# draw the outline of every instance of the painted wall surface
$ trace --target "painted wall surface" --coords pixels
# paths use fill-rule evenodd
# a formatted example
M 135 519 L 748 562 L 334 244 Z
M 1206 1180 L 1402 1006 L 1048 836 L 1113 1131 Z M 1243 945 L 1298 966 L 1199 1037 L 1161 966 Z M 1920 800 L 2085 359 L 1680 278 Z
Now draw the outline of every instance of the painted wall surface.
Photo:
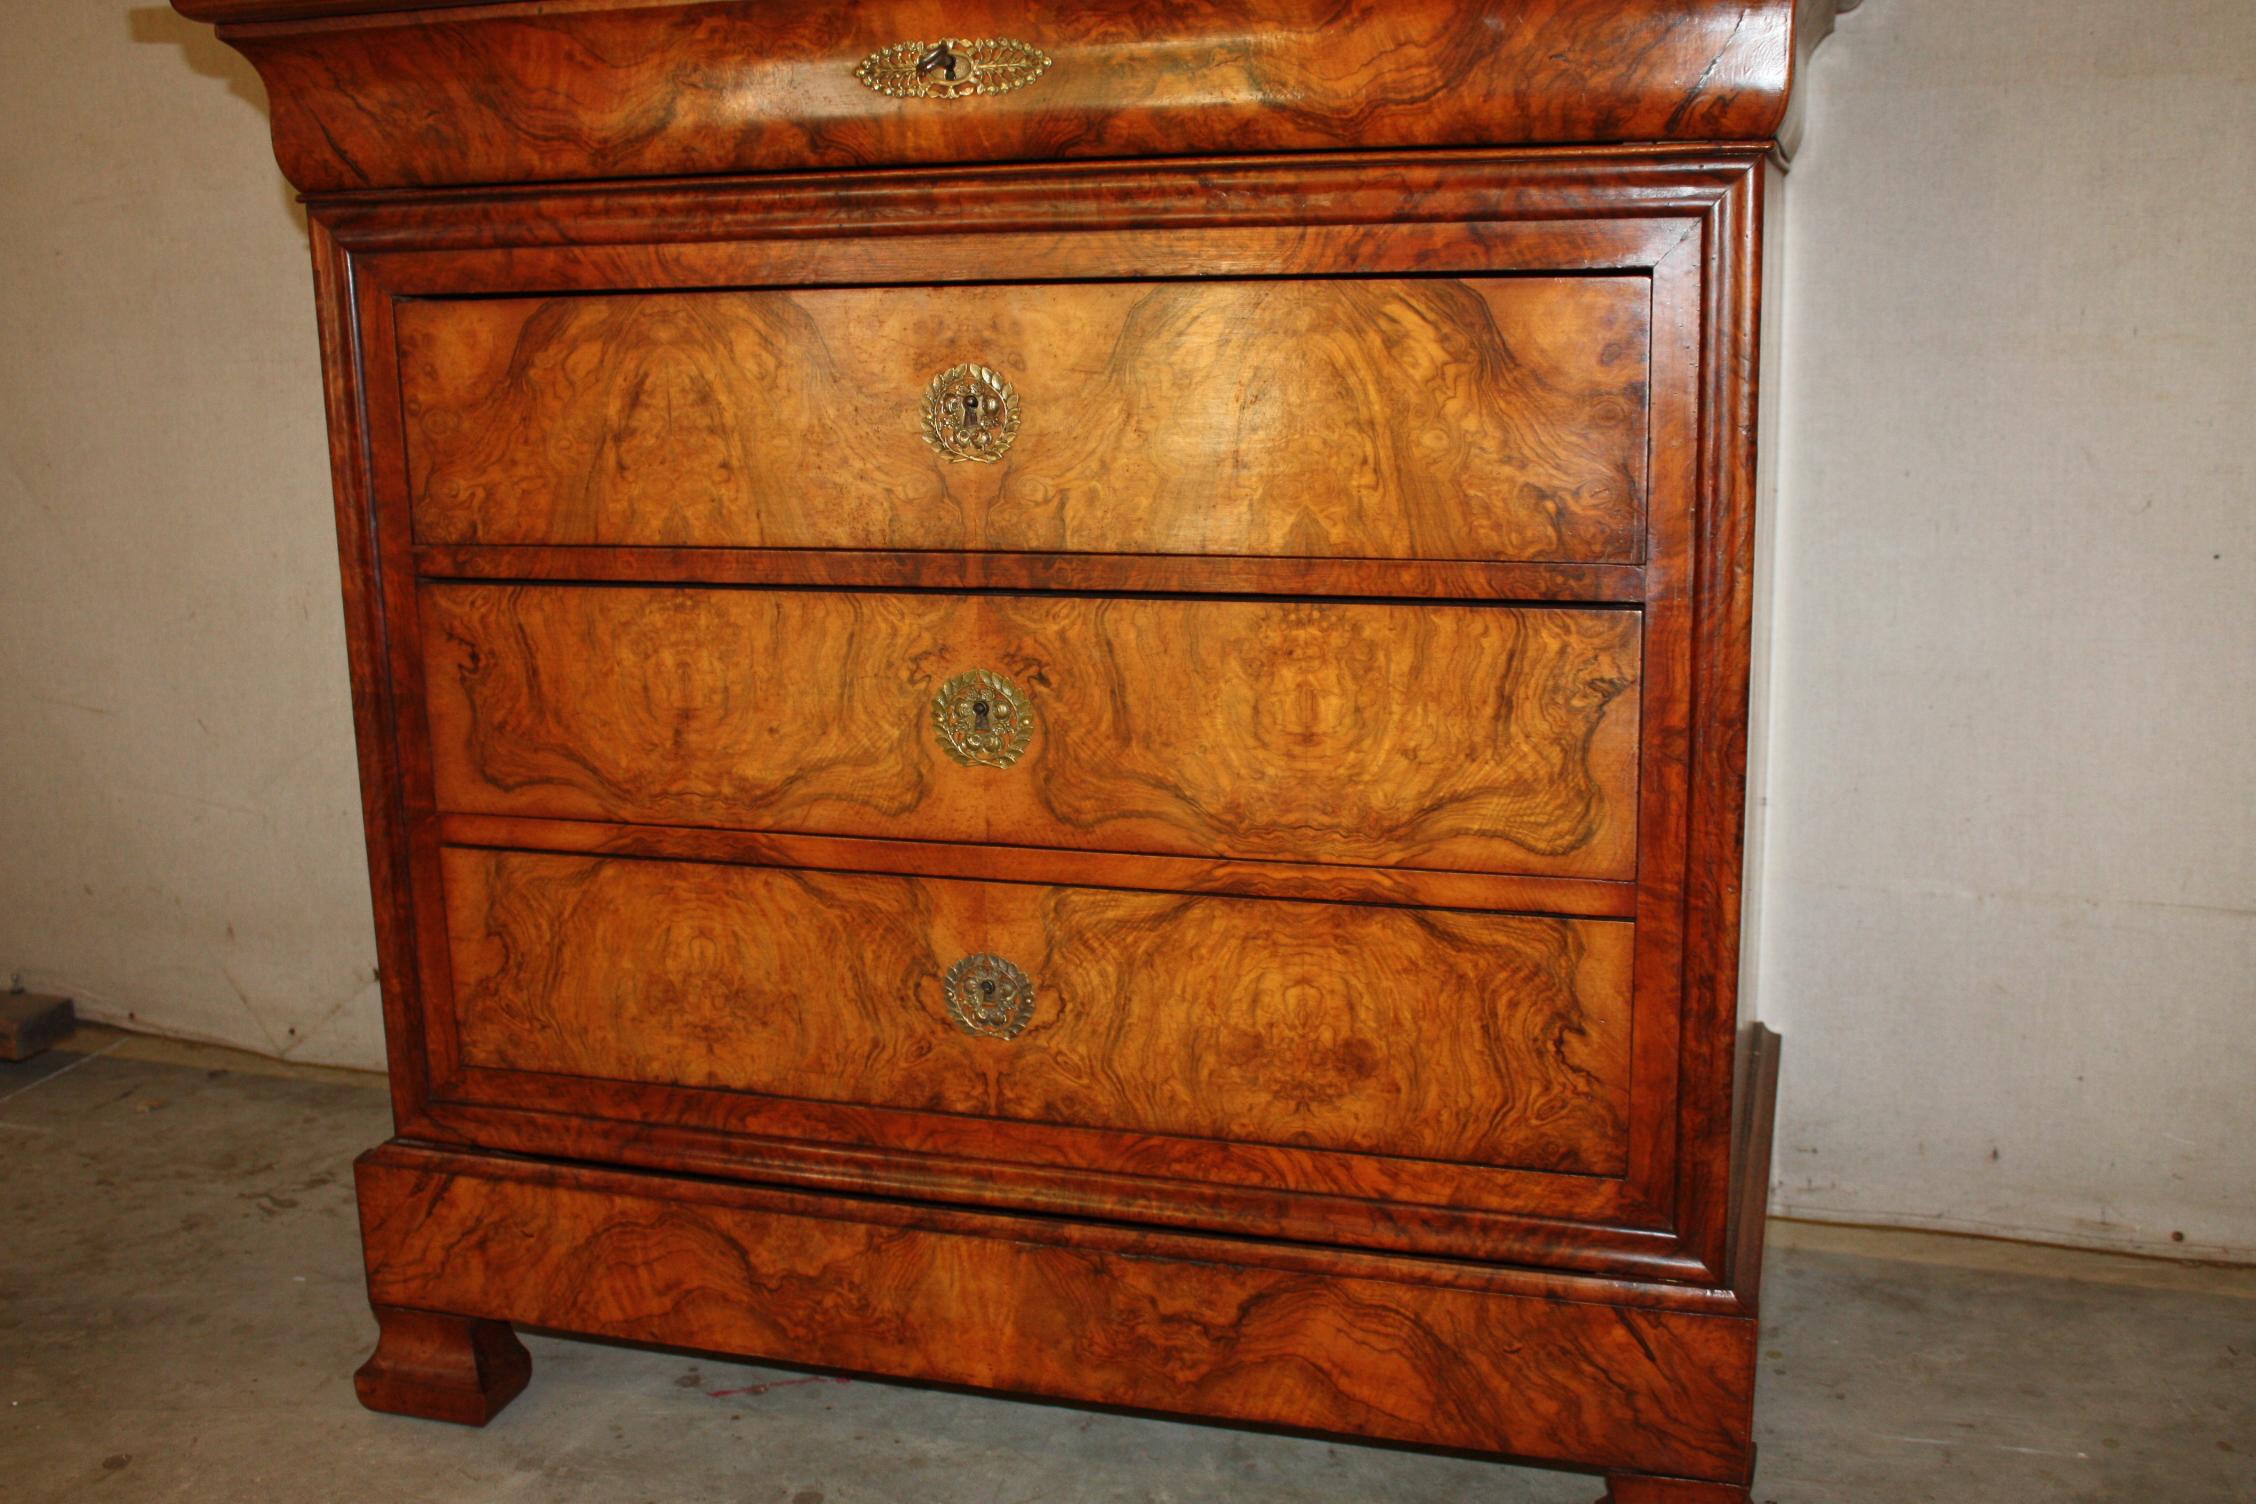
M 1787 1211 L 2256 1258 L 2256 943 L 2254 486 L 2256 306 L 2235 260 L 2256 229 L 2256 5 L 2227 0 L 1866 0 L 1816 60 L 1808 140 L 1790 183 L 1772 690 L 1757 965 L 1764 1015 L 1788 1034 L 1777 1203 Z M 319 1061 L 377 1065 L 381 1054 L 303 228 L 267 150 L 261 87 L 233 55 L 163 8 L 19 7 L 0 66 L 0 635 L 0 973 L 76 993 L 94 1015 Z
M 86 1014 L 323 1062 L 379 1064 L 382 1054 L 305 230 L 268 147 L 264 92 L 246 64 L 170 10 L 74 3 L 12 5 L 0 58 L 0 528 L 0 975 L 75 994 Z
M 1788 183 L 1785 363 L 1759 991 L 1763 1015 L 1787 1036 L 1774 1205 L 1787 1212 L 2256 1259 L 2256 351 L 2256 4 L 2212 0 L 1865 0 L 1816 57 L 1807 142 Z

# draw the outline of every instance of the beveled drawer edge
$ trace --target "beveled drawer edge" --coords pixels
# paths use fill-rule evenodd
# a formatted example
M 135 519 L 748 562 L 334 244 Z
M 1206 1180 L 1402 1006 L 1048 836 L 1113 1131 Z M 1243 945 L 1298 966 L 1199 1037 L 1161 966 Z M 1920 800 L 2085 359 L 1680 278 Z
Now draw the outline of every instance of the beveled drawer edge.
M 1371 867 L 829 835 L 442 812 L 433 817 L 437 839 L 446 846 L 684 861 L 963 881 L 1236 896 L 1268 900 L 1456 910 L 1624 922 L 1636 914 L 1637 884 L 1632 880 L 1550 877 L 1428 869 Z
M 1643 565 L 1464 560 L 1318 559 L 1261 556 L 891 551 L 602 545 L 421 545 L 412 552 L 419 579 L 473 582 L 571 582 L 650 585 L 810 586 L 843 589 L 1199 594 L 1430 601 L 1460 600 L 1529 605 L 1637 606 L 1647 598 L 1647 570 Z
M 972 1207 L 1008 1216 L 1166 1229 L 1189 1236 L 1257 1238 L 1281 1247 L 1321 1247 L 1403 1259 L 1447 1259 L 1631 1278 L 1703 1283 L 1713 1278 L 1670 1229 L 1633 1198 L 1621 1196 L 1622 1182 L 1528 1171 L 1489 1171 L 1492 1179 L 1580 1183 L 1608 1195 L 1550 1209 L 1365 1195 L 1320 1188 L 1291 1188 L 990 1157 L 885 1144 L 799 1139 L 681 1120 L 658 1123 L 513 1099 L 504 1074 L 471 1070 L 399 1128 L 402 1135 L 483 1150 L 697 1173 L 723 1185 L 781 1185 L 857 1200 L 883 1196 L 930 1205 Z
M 677 1189 L 671 1200 L 717 1204 L 764 1202 L 799 1206 L 822 1216 L 909 1226 L 928 1221 L 981 1227 L 994 1235 L 1053 1246 L 1142 1251 L 1316 1273 L 1338 1270 L 1396 1283 L 1524 1294 L 1565 1301 L 1732 1316 L 1747 1313 L 1736 1291 L 1707 1283 L 1689 1268 L 1681 1275 L 1659 1272 L 1675 1262 L 1654 1257 L 1637 1273 L 1600 1273 L 1540 1265 L 1335 1246 L 1313 1247 L 1247 1232 L 1198 1232 L 1172 1227 L 1150 1227 L 1103 1218 L 1078 1219 L 1037 1212 L 953 1208 L 911 1197 L 867 1196 L 754 1182 L 712 1171 L 692 1154 L 676 1165 L 653 1165 L 630 1152 L 617 1163 L 593 1165 L 536 1153 L 467 1149 L 403 1133 L 361 1156 L 360 1165 L 384 1163 L 403 1169 L 445 1165 L 476 1166 L 500 1177 L 536 1181 L 553 1174 L 582 1175 L 627 1184 L 662 1177 Z M 1655 1249 L 1670 1242 L 1664 1233 L 1650 1237 Z

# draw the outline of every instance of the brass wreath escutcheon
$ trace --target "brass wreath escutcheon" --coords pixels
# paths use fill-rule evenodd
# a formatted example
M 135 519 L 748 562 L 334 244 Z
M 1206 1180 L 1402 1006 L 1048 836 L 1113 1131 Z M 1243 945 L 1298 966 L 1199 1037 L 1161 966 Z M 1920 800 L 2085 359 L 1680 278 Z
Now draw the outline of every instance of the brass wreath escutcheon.
M 1033 1020 L 1036 993 L 1031 979 L 1016 964 L 998 956 L 983 953 L 964 957 L 948 970 L 944 984 L 948 1012 L 956 1025 L 973 1036 L 1013 1039 Z
M 952 367 L 933 378 L 925 393 L 923 411 L 926 442 L 953 462 L 991 463 L 1000 459 L 1011 446 L 1021 425 L 1018 393 L 1002 376 L 987 366 L 967 363 Z
M 1031 45 L 1006 38 L 971 40 L 948 38 L 936 42 L 906 41 L 883 49 L 864 59 L 853 72 L 869 88 L 888 97 L 948 99 L 1005 93 L 1033 82 L 1051 66 L 1051 57 Z
M 1002 675 L 986 670 L 974 670 L 954 676 L 944 684 L 934 699 L 934 722 L 941 744 L 960 764 L 1008 768 L 1024 754 L 1031 741 L 1036 717 L 1026 693 Z

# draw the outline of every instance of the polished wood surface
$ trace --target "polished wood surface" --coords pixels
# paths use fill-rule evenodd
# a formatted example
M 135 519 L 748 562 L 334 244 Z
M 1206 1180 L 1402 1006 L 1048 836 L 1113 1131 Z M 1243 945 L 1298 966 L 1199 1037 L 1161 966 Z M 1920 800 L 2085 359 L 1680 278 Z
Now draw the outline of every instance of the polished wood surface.
M 1645 275 L 1766 152 L 1757 144 L 1287 154 L 902 167 L 871 173 L 793 171 L 684 180 L 516 185 L 507 192 L 371 192 L 321 197 L 320 220 L 395 294 L 422 297 L 803 286 L 974 285 L 999 281 L 1422 275 Z
M 449 851 L 444 868 L 462 1051 L 469 1066 L 737 1090 L 957 1114 L 1602 1174 L 1619 1174 L 1626 1112 L 1629 932 L 1626 924 L 864 876 L 496 851 Z M 973 1036 L 951 1021 L 943 978 L 965 956 L 1000 955 L 1031 978 L 1030 1022 L 1012 1039 Z
M 762 3 L 489 5 L 389 17 L 401 6 L 295 0 L 181 0 L 184 13 L 241 22 L 223 33 L 257 67 L 271 97 L 276 153 L 291 181 L 307 192 L 403 186 L 691 175 L 791 167 L 1532 143 L 1768 140 L 1784 116 L 1794 56 L 1795 0 L 1407 0 L 1389 4 L 1272 0 L 1253 23 L 1235 6 L 1132 0 L 1037 8 L 995 0 L 766 0 Z M 1037 81 L 1008 93 L 949 100 L 888 98 L 863 85 L 854 69 L 880 48 L 938 37 L 1012 39 L 1042 50 L 1052 63 Z M 344 21 L 274 19 L 339 13 L 368 12 Z
M 1719 708 L 1689 704 L 1691 519 L 1674 503 L 1711 483 L 1698 451 L 1702 319 L 1714 319 L 1706 272 L 1756 155 L 1658 151 L 1270 162 L 1185 162 L 886 174 L 881 177 L 352 202 L 323 208 L 320 219 L 353 254 L 353 309 L 365 333 L 365 415 L 371 426 L 370 521 L 395 581 L 417 572 L 804 584 L 968 585 L 1397 596 L 1409 600 L 1598 599 L 1644 606 L 1664 655 L 1658 680 L 1639 686 L 1639 875 L 1626 905 L 1623 882 L 1384 868 L 944 843 L 468 815 L 435 811 L 421 707 L 426 645 L 402 599 L 395 607 L 391 690 L 409 755 L 397 835 L 414 873 L 387 914 L 412 916 L 423 964 L 388 974 L 424 1025 L 405 1051 L 403 1130 L 427 1140 L 731 1175 L 852 1192 L 1039 1207 L 1057 1217 L 1143 1221 L 1692 1282 L 1717 1280 L 1715 1257 L 1688 1251 L 1722 1211 L 1679 1190 L 1679 1156 L 1730 1150 L 1678 1135 L 1681 1093 L 1731 1091 L 1730 1078 L 1686 1077 L 1675 995 L 1685 807 L 1697 796 L 1676 761 Z M 1642 566 L 702 549 L 416 547 L 407 533 L 393 313 L 418 298 L 556 290 L 968 277 L 985 256 L 1044 277 L 1128 280 L 1274 270 L 1487 274 L 1509 265 L 1651 277 L 1654 289 L 1652 435 L 1659 546 Z M 415 895 L 440 890 L 436 859 L 411 854 L 470 820 L 480 842 L 1129 887 L 1139 886 L 1635 916 L 1640 923 L 1628 1175 L 1614 1180 L 969 1119 L 952 1135 L 924 1125 L 955 1120 L 741 1094 L 464 1068 L 452 1052 L 447 937 Z M 1198 1204 L 1180 1192 L 1194 1178 L 1214 1187 Z
M 505 1323 L 379 1303 L 374 1308 L 379 1330 L 377 1350 L 355 1375 L 355 1390 L 363 1405 L 372 1410 L 483 1427 L 525 1387 L 530 1375 L 530 1356 Z
M 1066 1398 L 1673 1475 L 1744 1479 L 1756 1334 L 1751 1320 L 1512 1296 L 1387 1278 L 1268 1269 L 1220 1238 L 1195 1257 L 1126 1236 L 1117 1248 L 1069 1247 L 1048 1240 L 1040 1222 L 389 1146 L 362 1158 L 357 1170 L 372 1298 L 503 1321 Z
M 1465 561 L 1299 559 L 1215 556 L 683 548 L 646 546 L 436 545 L 413 549 L 414 567 L 424 576 L 441 579 L 801 586 L 859 589 L 1074 591 L 1104 594 L 1170 593 L 1463 600 L 1564 604 L 1641 603 L 1645 597 L 1645 571 L 1641 566 Z
M 437 800 L 453 811 L 1292 860 L 1622 877 L 1634 869 L 1638 618 L 1630 612 L 1174 600 L 446 585 L 425 588 L 423 632 Z M 1008 768 L 957 765 L 934 731 L 934 698 L 953 677 L 977 669 L 1005 674 L 1031 701 L 1035 726 L 1024 758 Z
M 1644 278 L 1509 278 L 908 287 L 404 303 L 397 314 L 415 534 L 423 544 L 604 544 L 1633 562 L 1639 552 L 1650 287 Z M 925 442 L 922 405 L 931 379 L 965 361 L 996 369 L 1014 386 L 1024 418 L 996 463 L 956 463 Z
M 383 1333 L 361 1387 L 385 1409 L 480 1421 L 524 1378 L 507 1322 L 1558 1461 L 1606 1472 L 1618 1501 L 1745 1499 L 1774 1044 L 1740 1019 L 1736 983 L 1763 251 L 1794 68 L 1830 17 L 1830 0 L 1433 0 L 1243 11 L 1120 0 L 1073 8 L 900 0 L 584 0 L 422 7 L 413 0 L 182 0 L 252 58 L 270 89 L 277 154 L 309 206 L 397 1133 L 361 1172 L 370 1289 Z M 1008 94 L 899 99 L 853 76 L 878 48 L 938 36 L 1022 41 L 1049 64 Z M 1002 369 L 1024 404 L 1013 452 L 995 466 L 946 466 L 917 436 L 923 382 L 960 360 Z M 961 767 L 932 738 L 935 687 L 972 667 L 1007 675 L 1036 713 L 1010 767 Z M 936 1009 L 933 977 L 974 944 L 1017 958 L 1044 1004 L 1014 1039 L 969 1038 Z
M 1581 879 L 1392 867 L 1384 868 L 1017 846 L 994 842 L 976 844 L 522 817 L 449 814 L 435 818 L 436 834 L 444 844 L 732 863 L 746 865 L 1139 890 L 1601 918 L 1633 918 L 1637 910 L 1638 885 L 1621 879 Z

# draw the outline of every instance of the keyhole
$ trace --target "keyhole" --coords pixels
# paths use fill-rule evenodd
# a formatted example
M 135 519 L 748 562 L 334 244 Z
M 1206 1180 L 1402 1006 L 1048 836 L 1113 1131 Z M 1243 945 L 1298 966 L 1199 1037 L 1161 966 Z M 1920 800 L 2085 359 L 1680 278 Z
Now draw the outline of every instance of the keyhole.
M 957 67 L 959 59 L 943 41 L 930 50 L 917 64 L 916 71 L 921 78 L 938 71 L 947 82 L 954 82 L 957 78 Z
M 991 979 L 981 980 L 979 986 L 983 999 L 990 1001 L 995 997 L 997 990 L 997 983 Z
M 976 730 L 984 732 L 990 728 L 991 706 L 987 700 L 981 699 L 973 701 L 972 708 Z

